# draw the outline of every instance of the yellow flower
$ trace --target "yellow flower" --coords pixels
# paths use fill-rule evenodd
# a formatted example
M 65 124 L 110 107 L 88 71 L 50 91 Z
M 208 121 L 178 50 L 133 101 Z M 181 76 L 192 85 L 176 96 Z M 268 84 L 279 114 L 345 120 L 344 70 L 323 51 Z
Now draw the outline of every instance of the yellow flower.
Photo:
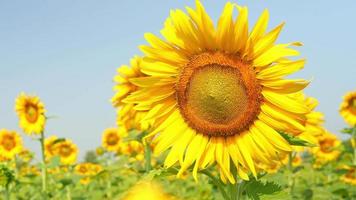
M 312 148 L 312 152 L 314 155 L 316 159 L 316 166 L 319 166 L 326 163 L 337 159 L 340 153 L 340 152 L 337 148 L 340 146 L 341 142 L 335 135 L 330 133 L 330 132 L 325 131 L 323 135 L 319 136 L 318 141 L 318 147 L 316 147 Z
M 46 159 L 49 159 L 53 157 L 54 155 L 55 157 L 55 144 L 56 144 L 58 143 L 54 143 L 58 140 L 58 137 L 54 135 L 51 136 L 45 139 L 45 145 L 44 143 L 45 149 L 45 153 Z
M 316 99 L 312 97 L 305 97 L 305 95 L 300 93 L 301 94 L 293 94 L 298 96 L 299 97 L 301 101 L 303 101 L 310 110 L 311 111 L 307 114 L 306 114 L 305 118 L 300 119 L 300 123 L 301 123 L 305 126 L 305 130 L 301 132 L 296 131 L 298 132 L 293 133 L 295 136 L 314 145 L 318 145 L 318 137 L 322 135 L 325 131 L 325 128 L 323 127 L 324 121 L 324 114 L 320 112 L 315 111 L 316 106 L 317 108 L 318 103 L 317 99 Z M 306 147 L 298 146 L 293 146 L 293 150 L 299 152 L 304 151 Z
M 303 101 L 290 95 L 301 91 L 308 85 L 308 81 L 301 79 L 286 80 L 283 78 L 297 71 L 304 67 L 305 60 L 291 61 L 286 57 L 299 55 L 298 51 L 294 50 L 289 46 L 300 46 L 302 43 L 275 44 L 284 22 L 269 32 L 266 31 L 269 16 L 268 11 L 264 11 L 254 27 L 249 31 L 247 15 L 248 9 L 229 2 L 225 6 L 216 28 L 200 2 L 196 0 L 196 8 L 187 8 L 188 14 L 180 10 L 174 10 L 166 21 L 162 30 L 163 39 L 150 33 L 144 34 L 149 45 L 140 47 L 144 54 L 139 70 L 147 76 L 132 78 L 128 80 L 137 87 L 135 91 L 128 95 L 122 102 L 135 105 L 134 109 L 148 112 L 143 121 L 154 120 L 153 129 L 147 138 L 152 138 L 157 144 L 155 148 L 156 155 L 170 149 L 164 163 L 166 167 L 170 167 L 177 163 L 181 166 L 178 176 L 182 175 L 194 163 L 193 176 L 197 179 L 197 170 L 206 168 L 216 162 L 220 170 L 221 180 L 232 183 L 236 181 L 230 170 L 230 160 L 234 164 L 240 177 L 247 180 L 249 171 L 257 177 L 256 162 L 270 162 L 277 159 L 277 153 L 284 153 L 292 150 L 291 145 L 277 132 L 282 130 L 288 133 L 291 130 L 305 131 L 305 126 L 299 122 L 299 118 L 304 118 L 310 111 Z M 237 8 L 240 15 L 233 21 L 234 12 Z
M 356 185 L 356 169 L 353 165 L 353 167 L 348 166 L 344 166 L 344 169 L 348 170 L 347 173 L 341 176 L 340 179 L 346 183 L 353 185 Z
M 355 126 L 356 124 L 356 91 L 355 91 L 347 93 L 344 97 L 343 100 L 343 101 L 340 106 L 340 110 L 339 111 L 341 115 L 347 123 L 351 126 Z
M 124 200 L 144 200 L 142 199 L 149 200 L 174 200 L 175 198 L 164 193 L 161 187 L 155 183 L 151 182 L 140 182 L 132 188 L 130 190 L 127 194 L 123 199 Z
M 33 159 L 33 153 L 29 150 L 25 148 L 23 148 L 21 152 L 18 154 L 19 156 L 23 161 L 28 163 L 29 162 Z
M 75 163 L 77 159 L 78 153 L 78 149 L 76 145 L 70 140 L 65 139 L 65 140 L 57 142 L 54 146 L 54 155 L 56 155 L 60 157 L 60 160 L 62 164 L 66 165 L 70 165 Z
M 75 166 L 75 172 L 80 175 L 85 176 L 93 176 L 99 173 L 102 169 L 101 165 L 93 163 L 82 163 Z
M 108 128 L 104 130 L 102 137 L 102 146 L 108 151 L 114 152 L 118 152 L 120 149 L 120 145 L 121 147 L 123 137 L 127 136 L 127 132 L 123 129 L 115 128 Z
M 44 104 L 40 101 L 39 97 L 35 96 L 29 96 L 23 93 L 21 93 L 16 100 L 16 102 L 15 109 L 19 118 L 19 123 L 20 127 L 24 130 L 24 132 L 30 135 L 33 134 L 40 134 L 44 129 L 46 121 Z
M 41 175 L 41 173 L 39 169 L 35 166 L 25 166 L 21 168 L 20 173 L 21 176 L 29 176 L 27 175 L 33 176 L 37 176 Z
M 8 159 L 12 159 L 16 156 L 15 155 L 21 152 L 23 147 L 22 140 L 22 138 L 14 131 L 7 130 L 5 129 L 1 129 L 0 132 L 0 154 L 2 158 L 3 156 L 5 160 Z
M 130 66 L 124 65 L 117 69 L 117 74 L 114 78 L 115 85 L 114 90 L 116 93 L 111 100 L 114 107 L 118 108 L 117 113 L 117 125 L 120 127 L 124 127 L 126 130 L 135 129 L 143 131 L 149 128 L 149 123 L 141 123 L 142 118 L 143 119 L 147 112 L 133 109 L 134 104 L 125 104 L 121 101 L 125 98 L 132 92 L 136 91 L 137 87 L 129 81 L 132 78 L 144 77 L 147 76 L 140 72 L 140 67 L 142 60 L 141 58 L 137 56 L 131 59 Z

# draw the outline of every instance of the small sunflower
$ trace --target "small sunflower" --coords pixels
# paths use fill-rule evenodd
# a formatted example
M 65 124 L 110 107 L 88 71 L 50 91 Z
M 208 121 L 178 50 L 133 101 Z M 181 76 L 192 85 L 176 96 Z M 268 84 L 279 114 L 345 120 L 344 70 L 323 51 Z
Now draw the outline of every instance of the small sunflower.
M 318 146 L 313 148 L 311 150 L 314 155 L 316 159 L 316 165 L 319 166 L 326 163 L 337 159 L 340 154 L 340 152 L 337 148 L 340 146 L 341 142 L 335 135 L 331 133 L 326 131 L 324 134 L 318 137 Z
M 75 166 L 75 171 L 78 175 L 85 176 L 93 176 L 97 174 L 101 171 L 102 171 L 102 166 L 98 164 L 92 163 L 86 162 L 88 163 L 81 163 Z
M 298 121 L 311 111 L 304 103 L 292 95 L 303 90 L 310 83 L 302 79 L 285 80 L 284 77 L 298 71 L 304 67 L 305 60 L 291 61 L 287 57 L 300 55 L 298 51 L 294 50 L 289 46 L 301 46 L 299 42 L 284 44 L 275 44 L 284 23 L 266 33 L 269 16 L 269 12 L 265 10 L 250 33 L 248 25 L 248 9 L 229 2 L 225 5 L 216 28 L 200 2 L 196 0 L 196 8 L 187 8 L 188 15 L 180 10 L 172 10 L 161 31 L 163 39 L 147 32 L 145 37 L 149 45 L 141 46 L 144 56 L 140 65 L 140 71 L 147 76 L 129 78 L 129 82 L 136 86 L 136 90 L 120 101 L 134 106 L 135 110 L 148 111 L 142 122 L 153 121 L 153 129 L 147 138 L 152 138 L 156 144 L 155 151 L 156 155 L 170 149 L 164 163 L 166 167 L 170 167 L 177 163 L 182 167 L 177 176 L 181 176 L 193 163 L 193 176 L 197 179 L 197 171 L 216 163 L 220 170 L 221 179 L 225 182 L 235 183 L 235 179 L 230 170 L 230 160 L 234 164 L 241 178 L 248 179 L 249 172 L 257 176 L 257 163 L 269 163 L 278 158 L 277 153 L 286 153 L 292 150 L 291 146 L 277 131 L 283 131 L 287 133 L 297 130 L 300 132 L 305 131 L 305 126 Z M 240 13 L 234 21 L 233 17 L 235 9 Z
M 119 127 L 123 127 L 127 130 L 134 129 L 141 130 L 141 131 L 149 129 L 149 123 L 141 123 L 142 119 L 143 119 L 147 112 L 145 111 L 137 110 L 133 109 L 134 104 L 125 104 L 121 101 L 125 98 L 132 92 L 136 91 L 137 86 L 128 81 L 132 78 L 144 77 L 147 76 L 140 71 L 140 66 L 142 62 L 142 58 L 136 56 L 132 60 L 131 58 L 130 66 L 124 65 L 117 69 L 117 74 L 114 78 L 114 82 L 117 84 L 114 87 L 114 91 L 116 92 L 114 96 L 111 100 L 113 106 L 117 108 L 117 124 Z
M 0 132 L 0 150 L 1 158 L 2 156 L 5 160 L 8 159 L 13 159 L 17 153 L 18 155 L 22 150 L 23 146 L 22 142 L 22 138 L 14 131 L 7 130 L 5 129 L 1 129 Z
M 351 126 L 356 126 L 356 91 L 355 91 L 347 93 L 344 97 L 343 100 L 343 101 L 340 106 L 340 110 L 339 111 L 342 116 L 347 123 Z
M 133 158 L 134 158 L 135 162 L 136 160 L 140 161 L 143 160 L 144 156 L 144 148 L 143 144 L 135 140 L 131 140 L 133 141 L 126 142 L 122 144 L 120 152 Z
M 347 173 L 341 176 L 340 179 L 346 183 L 353 185 L 356 185 L 356 167 L 354 166 L 344 166 L 344 169 L 348 170 L 347 171 Z
M 45 153 L 46 159 L 49 159 L 53 157 L 54 155 L 55 157 L 55 146 L 56 142 L 58 139 L 58 137 L 54 135 L 51 136 L 46 138 L 44 143 L 45 149 Z
M 70 165 L 75 163 L 77 159 L 78 153 L 78 149 L 76 145 L 70 140 L 66 140 L 60 141 L 55 144 L 54 149 L 54 155 L 56 155 L 60 157 L 60 160 L 62 164 L 66 165 Z
M 125 130 L 120 128 L 108 128 L 104 130 L 102 137 L 102 146 L 108 151 L 114 152 L 118 152 L 120 149 L 122 142 L 123 137 L 127 136 L 127 134 Z
M 39 97 L 35 96 L 29 96 L 23 93 L 22 93 L 17 97 L 16 102 L 15 109 L 17 114 L 19 118 L 19 124 L 26 134 L 40 134 L 44 129 L 46 121 L 44 104 L 40 101 Z

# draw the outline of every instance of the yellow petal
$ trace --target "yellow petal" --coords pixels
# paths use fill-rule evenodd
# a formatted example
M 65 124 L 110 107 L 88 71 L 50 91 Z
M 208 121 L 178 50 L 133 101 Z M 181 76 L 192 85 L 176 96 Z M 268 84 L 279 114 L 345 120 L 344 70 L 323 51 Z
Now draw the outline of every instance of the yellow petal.
M 263 95 L 269 102 L 278 107 L 293 113 L 301 114 L 305 114 L 309 112 L 309 110 L 307 106 L 301 102 L 300 102 L 295 99 L 285 95 L 283 95 L 273 92 L 267 90 L 263 90 L 262 93 Z
M 259 131 L 270 140 L 268 141 L 273 144 L 273 145 L 281 150 L 286 151 L 288 152 L 292 150 L 291 146 L 290 145 L 280 134 L 270 127 L 264 123 L 260 121 L 256 121 L 255 124 Z

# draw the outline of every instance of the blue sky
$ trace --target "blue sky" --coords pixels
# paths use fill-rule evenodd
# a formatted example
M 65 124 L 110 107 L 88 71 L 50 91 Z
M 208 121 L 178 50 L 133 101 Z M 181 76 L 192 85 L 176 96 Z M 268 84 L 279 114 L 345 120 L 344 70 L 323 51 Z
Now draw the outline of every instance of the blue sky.
M 14 112 L 14 100 L 21 91 L 38 95 L 44 101 L 49 115 L 54 115 L 59 117 L 48 121 L 46 134 L 71 138 L 80 148 L 82 155 L 86 150 L 93 149 L 100 144 L 102 131 L 108 127 L 115 126 L 115 110 L 111 107 L 109 100 L 113 94 L 112 89 L 112 79 L 120 65 L 128 63 L 132 56 L 141 54 L 137 47 L 145 42 L 142 35 L 146 32 L 152 32 L 158 34 L 170 9 L 178 8 L 183 9 L 186 5 L 194 7 L 194 1 L 166 1 L 162 0 L 148 1 L 120 1 L 108 0 L 104 1 L 80 0 L 74 1 L 70 0 L 52 1 L 47 0 L 28 1 L 0 1 L 0 127 L 20 131 L 17 118 Z M 254 23 L 265 7 L 270 11 L 270 29 L 283 21 L 287 23 L 278 42 L 302 41 L 306 45 L 298 49 L 307 60 L 306 68 L 296 76 L 313 80 L 306 93 L 320 100 L 319 110 L 326 114 L 326 127 L 336 133 L 346 125 L 338 114 L 338 107 L 345 92 L 356 89 L 356 28 L 353 23 L 356 18 L 356 1 L 350 1 L 309 1 L 237 1 L 241 5 L 248 5 L 250 24 Z M 211 17 L 216 21 L 226 1 L 210 1 L 202 1 Z M 38 152 L 38 143 L 25 136 L 25 145 Z

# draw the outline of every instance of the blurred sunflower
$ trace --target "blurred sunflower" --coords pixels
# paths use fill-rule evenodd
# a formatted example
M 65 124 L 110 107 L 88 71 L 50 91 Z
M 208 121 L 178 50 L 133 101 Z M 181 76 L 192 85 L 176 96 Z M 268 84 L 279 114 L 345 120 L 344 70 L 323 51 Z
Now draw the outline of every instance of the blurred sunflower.
M 330 132 L 325 131 L 324 134 L 318 137 L 318 145 L 317 147 L 313 147 L 311 151 L 314 155 L 316 160 L 316 166 L 321 166 L 321 165 L 326 163 L 337 159 L 340 154 L 340 152 L 337 148 L 340 146 L 341 142 L 335 135 L 330 133 Z
M 240 177 L 248 180 L 248 171 L 257 176 L 256 162 L 264 162 L 268 163 L 276 159 L 277 152 L 282 153 L 291 151 L 291 145 L 277 132 L 284 129 L 287 133 L 289 129 L 305 131 L 305 126 L 298 121 L 311 111 L 304 103 L 291 95 L 286 95 L 302 91 L 309 83 L 303 79 L 285 80 L 283 78 L 303 68 L 305 60 L 291 61 L 285 57 L 300 55 L 299 52 L 288 47 L 302 45 L 297 42 L 285 44 L 275 44 L 284 22 L 266 34 L 269 12 L 265 10 L 250 33 L 248 26 L 248 9 L 229 2 L 225 5 L 216 29 L 212 20 L 205 11 L 200 1 L 196 1 L 196 9 L 188 8 L 188 15 L 180 10 L 173 10 L 164 27 L 161 31 L 164 40 L 150 33 L 144 35 L 150 45 L 140 47 L 145 55 L 140 66 L 140 71 L 147 76 L 128 79 L 138 88 L 126 97 L 122 102 L 135 105 L 134 109 L 148 112 L 143 121 L 152 120 L 155 130 L 151 131 L 148 138 L 154 138 L 155 145 L 155 153 L 159 154 L 170 148 L 170 151 L 165 160 L 165 166 L 170 167 L 178 162 L 181 166 L 178 177 L 195 162 L 193 169 L 193 177 L 197 179 L 197 171 L 217 162 L 222 180 L 234 183 L 235 179 L 230 170 L 230 160 L 232 160 Z M 237 19 L 233 20 L 235 7 L 239 12 Z
M 23 148 L 21 152 L 18 154 L 21 159 L 25 162 L 27 163 L 31 161 L 32 160 L 34 156 L 32 152 L 28 149 L 27 148 Z
M 53 135 L 51 136 L 46 138 L 45 141 L 44 145 L 45 147 L 45 153 L 46 159 L 49 159 L 53 157 L 54 155 L 55 157 L 55 145 L 56 145 L 58 141 L 59 143 L 59 138 L 57 136 Z
M 75 172 L 80 175 L 85 176 L 93 176 L 97 174 L 101 171 L 102 171 L 102 166 L 98 164 L 92 163 L 86 162 L 88 163 L 81 163 L 75 166 Z
M 323 128 L 324 118 L 324 114 L 321 112 L 315 111 L 315 107 L 316 108 L 318 104 L 318 100 L 312 97 L 306 97 L 304 101 L 311 111 L 306 115 L 305 126 L 305 131 L 301 133 L 298 137 L 312 144 L 317 144 L 318 141 L 317 138 L 322 135 L 325 131 L 324 126 Z
M 89 184 L 91 180 L 91 177 L 97 175 L 101 170 L 102 172 L 102 166 L 98 164 L 87 162 L 89 163 L 82 163 L 75 166 L 75 173 L 79 175 L 84 176 L 80 179 L 80 183 L 84 185 Z
M 54 151 L 54 155 L 56 155 L 60 157 L 60 160 L 62 164 L 66 165 L 70 165 L 75 163 L 77 159 L 78 153 L 78 149 L 76 145 L 70 140 L 65 139 L 65 140 L 57 142 L 54 146 L 53 153 Z
M 0 155 L 5 159 L 3 160 L 12 159 L 15 157 L 16 153 L 17 154 L 21 152 L 23 147 L 22 140 L 22 138 L 14 131 L 7 130 L 5 129 L 1 129 L 0 132 Z
M 136 160 L 140 161 L 144 159 L 144 148 L 143 144 L 135 140 L 131 140 L 133 141 L 129 141 L 122 144 L 121 149 L 121 153 L 125 154 L 123 155 L 128 155 Z M 133 159 L 132 161 L 134 161 Z
M 172 200 L 177 199 L 172 196 L 165 194 L 163 190 L 160 186 L 153 182 L 141 182 L 137 184 L 134 187 L 129 190 L 127 194 L 123 199 L 124 200 L 144 200 L 142 199 L 149 200 Z
M 121 101 L 125 98 L 131 93 L 137 90 L 137 86 L 130 82 L 130 78 L 144 77 L 147 76 L 140 71 L 140 66 L 143 59 L 137 56 L 130 60 L 130 66 L 124 65 L 117 69 L 117 74 L 114 78 L 114 82 L 117 84 L 114 87 L 115 94 L 111 101 L 114 107 L 118 108 L 117 113 L 117 125 L 120 127 L 124 127 L 126 130 L 135 129 L 143 131 L 148 129 L 150 123 L 141 123 L 142 119 L 146 115 L 146 111 L 137 110 L 133 109 L 134 104 L 125 104 Z
M 343 101 L 340 106 L 340 110 L 339 111 L 342 116 L 347 123 L 351 126 L 356 126 L 356 91 L 355 91 L 347 93 L 344 97 L 343 100 Z
M 40 134 L 44 129 L 46 121 L 44 104 L 40 101 L 39 97 L 35 96 L 29 96 L 23 93 L 22 93 L 17 97 L 16 102 L 15 109 L 17 114 L 19 118 L 19 124 L 26 134 Z
M 354 166 L 344 166 L 344 169 L 348 170 L 347 173 L 341 176 L 340 179 L 346 183 L 353 185 L 356 185 L 356 167 Z
M 120 128 L 108 128 L 104 130 L 102 137 L 102 146 L 108 151 L 114 152 L 118 152 L 119 151 L 122 144 L 122 139 L 127 136 L 127 132 L 124 129 Z

